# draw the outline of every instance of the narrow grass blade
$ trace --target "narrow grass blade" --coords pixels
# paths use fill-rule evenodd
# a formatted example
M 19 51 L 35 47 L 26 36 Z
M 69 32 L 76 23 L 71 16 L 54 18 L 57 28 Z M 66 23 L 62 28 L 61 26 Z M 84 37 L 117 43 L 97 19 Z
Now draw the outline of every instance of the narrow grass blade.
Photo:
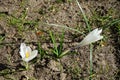
M 54 54 L 58 57 L 58 51 L 55 39 L 55 37 L 51 31 L 49 33 L 53 44 L 54 46 L 54 51 L 53 49 Z

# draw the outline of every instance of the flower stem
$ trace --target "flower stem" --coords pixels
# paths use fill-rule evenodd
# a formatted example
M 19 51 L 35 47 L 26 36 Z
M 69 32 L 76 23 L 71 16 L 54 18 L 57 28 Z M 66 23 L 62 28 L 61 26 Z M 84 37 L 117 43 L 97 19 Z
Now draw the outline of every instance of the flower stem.
M 80 4 L 78 1 L 79 0 L 76 0 L 77 3 L 79 7 L 81 12 L 82 12 L 83 16 L 84 19 L 87 26 L 89 33 L 91 30 L 91 28 L 88 22 L 88 20 Z M 90 48 L 90 76 L 89 80 L 92 80 L 92 73 L 93 67 L 92 58 L 92 54 L 93 48 L 91 43 Z
M 26 63 L 26 66 L 25 67 L 27 71 L 29 69 L 29 65 L 27 61 Z
M 90 76 L 89 80 L 92 80 L 92 72 L 93 68 L 92 57 L 93 53 L 92 55 L 93 47 L 93 46 L 94 45 L 90 44 Z

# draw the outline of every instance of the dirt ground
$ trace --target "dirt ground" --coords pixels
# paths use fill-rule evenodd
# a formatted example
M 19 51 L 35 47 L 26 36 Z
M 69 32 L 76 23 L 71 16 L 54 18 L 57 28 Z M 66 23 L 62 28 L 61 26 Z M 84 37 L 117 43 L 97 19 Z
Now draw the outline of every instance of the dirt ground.
M 50 29 L 56 36 L 56 38 L 59 44 L 59 37 L 58 35 L 62 33 L 63 29 L 64 28 L 52 26 L 44 24 L 45 23 L 63 25 L 76 29 L 77 29 L 82 32 L 86 34 L 85 35 L 75 32 L 71 30 L 65 30 L 64 48 L 62 49 L 64 50 L 71 47 L 75 46 L 75 44 L 80 42 L 88 33 L 84 19 L 80 10 L 75 0 L 0 0 L 0 38 L 0 52 L 0 80 L 89 80 L 90 75 L 89 56 L 90 50 L 89 46 L 85 46 L 75 50 L 74 52 L 70 52 L 70 54 L 63 57 L 57 60 L 50 56 L 47 56 L 52 53 L 49 53 L 49 52 L 53 46 L 50 40 L 49 31 Z M 92 30 L 96 28 L 103 28 L 103 32 L 102 35 L 104 35 L 104 39 L 93 44 L 94 45 L 93 50 L 93 80 L 120 80 L 120 37 L 115 26 L 117 25 L 110 25 L 110 26 L 106 28 L 103 27 L 108 23 L 114 19 L 120 19 L 120 1 L 118 0 L 78 0 L 81 5 L 89 21 Z M 19 54 L 19 49 L 21 42 L 24 42 L 32 47 L 32 49 L 37 49 L 38 47 L 38 42 L 41 43 L 41 47 L 46 51 L 48 51 L 42 59 L 40 59 L 40 52 L 38 55 L 34 60 L 30 62 L 30 69 L 28 70 L 22 70 L 23 66 L 23 61 L 20 60 L 21 58 Z

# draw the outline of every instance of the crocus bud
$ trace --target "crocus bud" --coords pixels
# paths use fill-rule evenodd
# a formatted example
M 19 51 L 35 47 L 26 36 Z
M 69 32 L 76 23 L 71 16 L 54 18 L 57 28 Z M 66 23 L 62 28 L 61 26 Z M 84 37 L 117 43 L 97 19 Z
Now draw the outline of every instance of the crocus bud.
M 95 29 L 86 36 L 79 44 L 80 46 L 84 46 L 97 41 L 102 39 L 104 37 L 99 34 L 102 32 L 102 29 L 98 30 L 98 29 L 99 28 Z

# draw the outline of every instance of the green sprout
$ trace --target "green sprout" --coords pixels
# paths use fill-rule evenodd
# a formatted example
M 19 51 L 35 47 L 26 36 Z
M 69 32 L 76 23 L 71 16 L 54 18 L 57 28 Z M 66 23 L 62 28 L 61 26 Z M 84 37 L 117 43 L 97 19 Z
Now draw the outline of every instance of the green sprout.
M 60 58 L 64 56 L 63 54 L 62 56 L 63 43 L 64 38 L 64 34 L 63 32 L 60 38 L 60 43 L 58 47 L 57 44 L 55 43 L 57 43 L 55 39 L 55 36 L 50 30 L 49 34 L 50 32 L 50 36 L 54 47 L 52 51 L 55 56 L 55 57 Z

